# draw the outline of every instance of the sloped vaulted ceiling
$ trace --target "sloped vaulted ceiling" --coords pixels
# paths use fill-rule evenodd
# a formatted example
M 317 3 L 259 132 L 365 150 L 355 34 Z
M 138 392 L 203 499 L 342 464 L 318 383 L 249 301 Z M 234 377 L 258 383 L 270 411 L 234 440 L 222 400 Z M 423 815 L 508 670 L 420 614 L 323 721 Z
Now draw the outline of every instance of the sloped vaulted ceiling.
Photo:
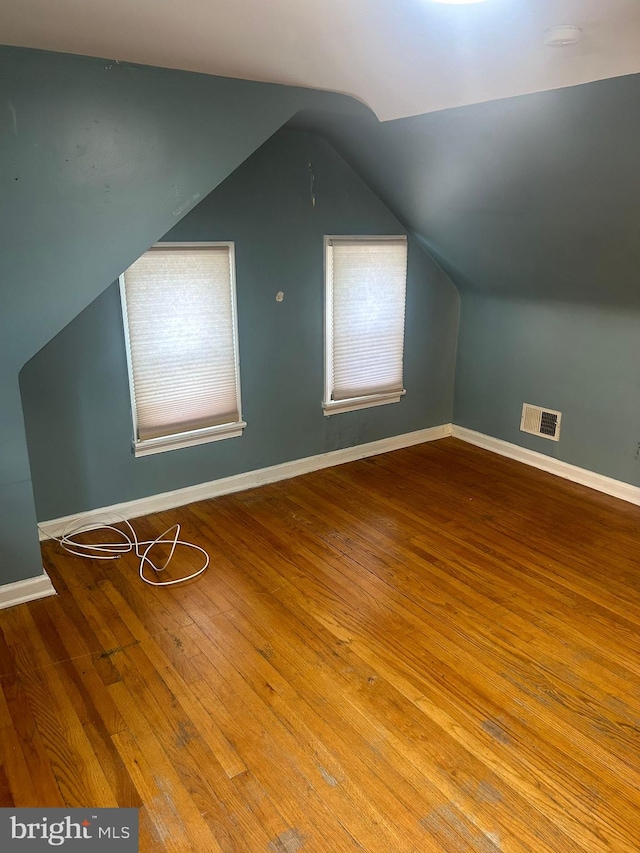
M 339 117 L 299 117 L 295 123 L 323 133 L 438 260 L 461 290 L 508 296 L 634 305 L 640 304 L 640 75 L 632 75 L 579 86 L 465 107 L 380 124 L 373 119 L 345 120 Z
M 297 123 L 324 134 L 438 260 L 461 290 L 510 296 L 627 304 L 640 302 L 640 289 L 635 286 L 640 250 L 638 231 L 640 220 L 640 1 L 634 0 L 494 0 L 466 5 L 448 5 L 425 0 L 273 0 L 239 0 L 233 4 L 204 0 L 160 4 L 153 0 L 114 0 L 108 5 L 92 0 L 59 0 L 54 9 L 48 0 L 7 0 L 0 13 L 4 39 L 16 44 L 97 55 L 227 75 L 345 91 L 368 104 L 378 116 L 317 116 Z M 565 23 L 580 27 L 581 41 L 568 48 L 548 48 L 542 43 L 546 27 Z

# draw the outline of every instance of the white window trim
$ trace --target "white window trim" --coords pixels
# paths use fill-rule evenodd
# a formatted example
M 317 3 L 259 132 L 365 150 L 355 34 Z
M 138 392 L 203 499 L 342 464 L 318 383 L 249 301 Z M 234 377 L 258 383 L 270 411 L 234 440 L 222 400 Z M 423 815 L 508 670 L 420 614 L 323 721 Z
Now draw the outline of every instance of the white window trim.
M 325 417 L 332 415 L 356 410 L 369 408 L 399 402 L 406 393 L 405 388 L 402 391 L 385 394 L 377 394 L 354 398 L 349 398 L 337 401 L 332 400 L 322 402 Z
M 201 429 L 158 438 L 132 442 L 134 452 L 136 457 L 146 456 L 170 450 L 189 447 L 229 438 L 240 437 L 247 424 L 243 421 L 227 424 L 223 424 Z
M 324 235 L 324 395 L 322 404 L 323 412 L 326 417 L 338 414 L 399 402 L 406 393 L 406 389 L 396 392 L 370 395 L 340 400 L 331 400 L 333 381 L 331 355 L 328 344 L 331 338 L 332 305 L 333 291 L 328 286 L 328 250 L 331 240 L 348 240 L 377 241 L 407 239 L 406 235 L 341 235 Z
M 149 248 L 220 247 L 229 247 L 230 265 L 234 356 L 236 368 L 236 386 L 239 420 L 232 422 L 145 440 L 138 440 L 137 412 L 133 380 L 133 370 L 125 287 L 125 272 L 119 276 L 119 283 L 126 351 L 133 432 L 132 448 L 136 458 L 211 442 L 241 436 L 247 424 L 242 418 L 239 347 L 238 340 L 235 252 L 235 245 L 233 241 L 220 241 L 216 242 L 158 242 Z

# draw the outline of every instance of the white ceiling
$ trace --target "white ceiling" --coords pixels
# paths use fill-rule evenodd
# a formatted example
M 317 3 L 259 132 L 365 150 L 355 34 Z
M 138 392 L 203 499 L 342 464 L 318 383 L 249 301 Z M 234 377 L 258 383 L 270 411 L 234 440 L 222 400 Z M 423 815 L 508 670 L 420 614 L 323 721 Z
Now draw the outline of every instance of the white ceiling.
M 640 0 L 488 0 L 470 5 L 444 5 L 426 0 L 169 0 L 0 0 L 0 43 L 81 54 L 248 79 L 327 89 L 350 94 L 365 102 L 384 120 L 504 97 L 567 86 L 640 71 Z M 564 49 L 543 46 L 544 29 L 557 24 L 572 24 L 583 29 L 581 43 Z

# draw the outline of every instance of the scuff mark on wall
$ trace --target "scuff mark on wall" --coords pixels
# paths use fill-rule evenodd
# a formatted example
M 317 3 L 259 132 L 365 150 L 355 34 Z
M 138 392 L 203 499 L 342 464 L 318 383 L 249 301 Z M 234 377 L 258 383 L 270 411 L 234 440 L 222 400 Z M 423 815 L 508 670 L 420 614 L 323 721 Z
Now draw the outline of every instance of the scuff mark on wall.
M 16 136 L 18 135 L 17 114 L 15 107 L 10 99 L 8 99 L 7 103 L 12 116 L 13 131 Z
M 310 192 L 311 204 L 314 209 L 316 206 L 316 198 L 314 190 L 315 178 L 312 161 L 309 158 L 308 163 L 308 170 L 310 174 Z
M 197 191 L 191 198 L 186 201 L 180 206 L 173 210 L 173 216 L 179 216 L 183 213 L 197 201 L 201 194 Z

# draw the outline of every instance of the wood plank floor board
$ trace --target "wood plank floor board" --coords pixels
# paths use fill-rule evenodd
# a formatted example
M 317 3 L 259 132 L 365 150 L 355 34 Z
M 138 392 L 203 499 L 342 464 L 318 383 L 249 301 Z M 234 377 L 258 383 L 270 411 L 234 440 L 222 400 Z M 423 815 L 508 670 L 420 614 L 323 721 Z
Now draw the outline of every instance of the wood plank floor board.
M 520 638 L 517 633 L 513 633 L 501 641 L 501 646 L 503 646 L 506 652 L 510 654 L 515 645 L 516 649 Z M 561 671 L 561 675 L 567 675 L 566 658 L 567 649 L 565 645 L 557 644 L 557 658 L 562 661 Z M 445 601 L 451 602 L 453 600 L 460 602 L 460 593 L 458 588 L 453 596 L 445 597 Z M 492 637 L 499 637 L 504 631 L 503 627 L 499 631 L 492 627 Z M 594 677 L 597 676 L 600 681 L 606 675 L 606 671 L 603 670 L 595 672 Z M 504 613 L 498 615 L 501 620 L 501 625 L 503 625 L 507 617 L 512 614 Z M 526 623 L 516 625 L 516 629 L 524 633 L 526 629 Z M 527 644 L 532 641 L 527 638 L 525 633 L 525 643 L 522 644 L 523 654 L 527 649 Z M 346 572 L 348 565 L 346 560 L 341 568 Z M 446 577 L 439 579 L 440 583 L 446 586 Z M 549 649 L 546 647 L 540 650 L 548 656 Z M 553 686 L 550 684 L 549 693 L 553 694 Z M 418 610 L 418 619 L 420 620 L 423 615 Z M 541 676 L 543 681 L 546 676 L 544 670 Z M 517 655 L 514 659 L 514 663 L 519 663 Z M 329 562 L 326 558 L 323 565 L 327 566 Z M 589 688 L 589 682 L 585 681 L 586 687 Z M 627 721 L 623 720 L 619 722 L 623 725 Z M 402 600 L 398 605 L 402 608 Z M 418 589 L 414 585 L 413 590 Z M 272 520 L 272 529 L 273 527 L 273 518 Z M 300 537 L 298 533 L 298 542 Z M 446 626 L 446 618 L 445 620 L 445 628 Z M 628 683 L 627 679 L 624 683 Z M 495 615 L 492 612 L 492 617 Z M 622 685 L 617 686 L 622 687 Z
M 515 531 L 529 533 L 538 530 L 545 533 L 536 540 L 538 547 L 553 552 L 554 547 L 566 547 L 569 542 L 576 556 L 580 556 L 584 542 L 593 538 L 593 529 L 597 526 L 605 543 L 614 536 L 617 552 L 616 565 L 609 568 L 613 577 L 629 569 L 638 584 L 634 569 L 635 540 L 640 530 L 633 505 L 625 504 L 618 512 L 610 508 L 621 503 L 605 495 L 599 495 L 598 515 L 588 503 L 579 504 L 579 509 L 569 501 L 594 494 L 588 488 L 564 481 L 562 495 L 554 489 L 559 479 L 547 473 L 529 468 L 531 500 L 524 500 L 521 494 L 521 481 L 512 461 L 489 454 L 490 463 L 485 452 L 471 447 L 468 456 L 449 479 L 460 486 L 453 507 L 457 513 L 456 524 L 465 519 L 490 521 L 493 512 L 508 517 L 512 539 Z M 370 458 L 361 470 L 349 469 L 338 473 L 336 484 L 344 478 L 364 491 L 363 484 L 378 485 L 383 493 L 391 493 L 399 501 L 402 494 L 409 495 L 414 506 L 419 506 L 422 496 L 430 497 L 427 514 L 437 518 L 443 502 L 448 506 L 450 498 L 442 489 L 425 488 L 415 465 L 409 463 L 411 452 L 409 448 L 408 463 L 398 474 L 416 487 L 408 489 L 406 485 L 400 489 L 387 478 L 384 468 L 389 462 L 383 457 Z M 444 448 L 441 441 L 430 459 L 430 471 L 446 470 L 452 451 Z M 506 497 L 501 497 L 495 486 L 495 473 L 499 473 L 500 483 L 509 478 L 514 484 Z M 436 465 L 437 457 L 444 457 L 445 461 Z M 630 516 L 632 521 L 622 524 Z
M 409 565 L 416 564 L 418 570 L 423 570 L 425 558 L 431 565 L 438 556 L 443 562 L 444 572 L 449 573 L 450 568 L 461 565 L 460 560 L 465 551 L 469 552 L 466 564 L 471 573 L 476 575 L 481 583 L 494 585 L 507 564 L 508 556 L 496 555 L 487 572 L 478 573 L 477 568 L 483 566 L 484 556 L 480 549 L 470 550 L 460 538 L 449 530 L 441 531 L 432 525 L 428 533 L 412 539 L 412 549 L 406 549 L 399 543 L 385 548 L 384 538 L 376 537 L 376 531 L 371 529 L 366 537 L 360 537 L 357 548 L 351 547 L 351 556 L 358 550 L 362 553 L 369 553 L 370 559 L 379 560 L 388 557 L 386 564 L 390 571 L 397 562 L 397 548 L 402 548 L 402 572 Z M 601 618 L 603 628 L 609 628 L 613 617 L 609 609 L 594 603 L 591 607 L 589 601 L 561 586 L 555 586 L 547 580 L 539 579 L 537 592 L 531 598 L 533 615 L 546 612 L 546 607 L 539 606 L 556 591 L 556 596 L 550 600 L 557 602 L 560 618 L 569 605 L 576 609 L 576 620 L 585 609 L 584 621 L 587 627 L 586 638 L 592 633 L 593 620 Z M 615 620 L 620 630 L 624 633 L 623 641 L 617 649 L 622 656 L 631 644 L 630 664 L 636 671 L 640 644 L 634 624 L 625 618 L 619 617 Z M 522 563 L 518 564 L 516 574 L 519 584 L 536 583 L 536 565 L 527 561 L 525 574 L 522 570 Z M 521 607 L 527 600 L 517 589 L 516 596 Z M 446 556 L 455 544 L 456 556 Z M 414 554 L 416 545 L 423 547 L 421 552 Z M 337 496 L 331 495 L 334 502 Z M 442 543 L 438 550 L 439 539 Z M 415 561 L 417 555 L 421 560 Z
M 216 827 L 216 843 L 224 850 L 238 848 L 244 839 L 260 838 L 261 829 L 254 821 L 233 819 L 233 815 L 243 814 L 240 810 L 241 803 L 232 797 L 229 805 L 231 786 L 206 739 L 207 733 L 198 731 L 175 695 L 171 693 L 163 679 L 154 676 L 149 679 L 151 689 L 141 686 L 151 667 L 144 649 L 129 649 L 119 656 L 119 666 L 123 669 L 124 680 L 110 688 L 113 698 L 126 716 L 128 727 L 127 733 L 140 743 L 146 743 L 159 761 L 159 770 L 166 762 L 172 768 L 173 782 L 172 806 L 178 819 L 183 820 L 190 814 L 189 821 L 193 822 L 197 810 L 196 824 L 202 833 L 203 824 Z M 191 694 L 185 684 L 182 700 L 186 705 Z M 184 815 L 181 804 L 185 798 L 189 800 L 189 812 Z M 162 789 L 162 773 L 155 775 L 156 784 Z M 189 837 L 192 831 L 188 827 L 184 829 Z M 142 691 L 144 702 L 140 701 Z
M 65 801 L 58 783 L 56 769 L 59 751 L 48 750 L 46 728 L 43 734 L 38 725 L 36 704 L 29 696 L 19 676 L 3 676 L 0 682 L 12 720 L 12 727 L 3 727 L 3 738 L 5 746 L 5 767 L 13 766 L 22 774 L 25 768 L 29 775 L 27 779 L 21 778 L 21 785 L 12 787 L 15 803 L 19 806 L 36 805 L 40 803 L 50 803 L 54 806 L 63 806 Z M 66 748 L 65 736 L 61 735 L 60 739 L 62 748 Z M 23 755 L 24 767 L 21 759 L 18 751 Z M 10 759 L 9 750 L 13 753 Z
M 324 795 L 329 802 L 347 797 L 351 814 L 361 815 L 367 826 L 374 825 L 380 833 L 381 818 L 377 815 L 366 816 L 370 808 L 364 790 L 353 780 L 377 776 L 376 788 L 384 792 L 385 806 L 384 812 L 394 814 L 398 821 L 405 815 L 402 826 L 406 825 L 407 799 L 416 800 L 416 792 L 410 789 L 405 780 L 391 765 L 380 760 L 374 753 L 367 754 L 365 742 L 353 756 L 353 743 L 345 744 L 341 735 L 349 726 L 348 720 L 341 717 L 338 727 L 330 727 L 305 699 L 304 684 L 296 684 L 282 676 L 264 655 L 269 646 L 262 637 L 259 649 L 231 624 L 230 618 L 226 616 L 215 620 L 220 630 L 214 639 L 210 629 L 206 630 L 204 645 L 209 646 L 211 641 L 224 653 L 223 649 L 231 640 L 235 649 L 245 649 L 236 678 L 241 676 L 270 710 L 283 728 L 294 735 L 295 739 L 301 743 L 306 754 L 314 758 L 304 760 L 305 775 L 314 786 L 324 789 L 323 782 L 329 786 Z M 332 809 L 339 817 L 344 803 L 332 802 Z M 398 845 L 398 840 L 390 837 L 389 843 Z M 423 836 L 416 833 L 415 843 Z M 348 709 L 348 704 L 344 703 L 343 708 Z
M 0 805 L 139 806 L 143 853 L 204 851 L 238 853 L 637 853 L 640 844 L 640 509 L 449 438 L 139 519 L 134 524 L 141 539 L 152 539 L 179 521 L 185 537 L 208 548 L 211 568 L 195 582 L 161 590 L 141 583 L 133 553 L 112 562 L 79 560 L 44 542 L 43 559 L 60 595 L 0 612 Z M 180 549 L 167 574 L 186 574 L 198 566 L 197 553 Z
M 143 711 L 138 712 L 138 723 L 149 724 L 155 735 L 168 735 L 173 731 L 178 733 L 178 744 L 170 749 L 164 748 L 181 776 L 189 779 L 189 787 L 192 797 L 198 798 L 198 788 L 202 786 L 203 778 L 196 779 L 196 768 L 213 768 L 212 756 L 195 749 L 200 739 L 199 731 L 194 728 L 180 705 L 177 695 L 171 696 L 166 685 L 150 676 L 149 661 L 144 661 L 149 655 L 153 659 L 156 672 L 167 672 L 162 656 L 154 641 L 142 643 L 138 648 L 127 649 L 123 655 L 118 656 L 119 666 L 123 671 L 124 680 L 131 695 L 144 696 Z M 281 788 L 284 762 L 289 760 L 289 752 L 283 752 L 281 760 L 272 770 L 272 776 Z M 212 820 L 218 803 L 209 799 L 200 801 L 201 806 L 206 805 Z M 126 658 L 134 658 L 141 667 L 134 668 L 126 665 Z M 186 759 L 185 750 L 194 754 L 189 767 Z M 229 849 L 241 849 L 243 841 L 236 837 L 236 846 Z M 217 795 L 221 793 L 221 780 L 218 779 L 215 786 Z M 182 684 L 181 695 L 188 694 L 187 684 Z M 130 717 L 132 730 L 137 731 L 134 720 Z M 130 700 L 127 704 L 131 713 L 134 704 Z M 212 671 L 208 670 L 208 683 L 212 680 Z M 291 749 L 296 746 L 293 740 L 289 745 Z M 270 744 L 270 752 L 274 750 L 274 744 Z M 306 830 L 307 838 L 312 833 Z M 242 838 L 248 838 L 246 831 Z
M 274 702 L 280 698 L 280 690 L 276 690 L 273 683 L 278 683 L 281 689 L 286 684 L 281 678 L 279 681 L 275 678 L 276 672 L 270 671 L 263 681 L 266 686 L 266 691 L 262 691 L 263 700 L 272 707 Z M 270 667 L 263 655 L 270 656 L 269 643 L 266 638 L 262 638 L 262 648 L 259 649 L 259 654 L 254 654 L 254 662 L 259 667 Z M 228 630 L 236 637 L 235 641 L 229 643 L 227 648 L 233 649 L 234 653 L 239 649 L 245 648 L 245 651 L 255 652 L 254 646 L 249 643 L 243 643 L 237 634 L 229 625 Z M 207 623 L 208 636 L 212 639 L 212 633 L 220 635 L 218 629 L 225 620 L 220 620 L 215 616 L 211 616 Z M 246 654 L 241 658 L 241 669 L 245 676 L 251 669 Z M 260 690 L 261 680 L 259 676 L 252 680 L 255 690 Z M 289 698 L 289 703 L 298 706 L 297 698 L 294 692 Z M 286 722 L 288 726 L 294 725 L 290 716 L 291 708 L 289 707 L 289 713 L 286 717 Z M 298 728 L 303 727 L 308 733 L 309 729 L 302 721 L 298 720 Z M 321 747 L 321 743 L 316 741 L 314 750 L 316 754 Z M 325 763 L 333 768 L 335 762 L 324 758 Z M 287 713 L 287 702 L 281 708 L 281 713 Z M 222 655 L 226 649 L 224 645 L 218 647 Z M 311 773 L 317 775 L 317 768 L 311 767 Z M 344 775 L 334 768 L 334 772 L 340 776 Z M 211 645 L 205 641 L 205 648 Z M 230 597 L 225 593 L 226 599 Z M 234 622 L 236 617 L 233 613 Z M 191 630 L 195 629 L 194 625 Z
M 209 667 L 203 667 L 202 689 L 206 680 L 208 690 L 212 689 L 220 696 L 231 713 L 235 716 L 240 707 L 252 706 L 251 718 L 245 710 L 244 718 L 249 738 L 235 744 L 251 771 L 275 800 L 287 821 L 316 847 L 320 847 L 323 839 L 330 837 L 337 849 L 353 849 L 353 843 L 367 850 L 376 845 L 407 852 L 417 850 L 414 826 L 400 828 L 378 803 L 364 796 L 360 786 L 349 784 L 334 787 L 327 782 L 317 761 L 318 745 L 311 751 L 300 736 L 300 726 L 290 731 L 281 714 L 275 713 L 257 695 L 250 697 L 248 686 L 244 687 L 228 672 L 214 680 Z M 304 808 L 292 793 L 305 787 L 306 793 Z M 265 735 L 263 728 L 265 720 L 269 722 L 269 732 Z M 348 836 L 343 833 L 348 826 Z M 344 831 L 337 833 L 337 827 Z
M 304 609 L 304 598 L 302 598 L 298 601 L 294 601 L 291 608 L 292 610 L 296 609 L 298 613 L 299 611 Z M 344 687 L 342 687 L 340 691 L 340 695 L 344 695 Z M 254 561 L 254 574 L 256 570 L 256 564 Z M 331 689 L 324 692 L 331 693 Z M 280 590 L 279 595 L 284 595 Z M 313 597 L 309 597 L 309 600 L 313 600 Z M 265 620 L 262 618 L 261 623 Z M 273 631 L 274 635 L 277 632 Z
M 491 782 L 484 766 L 479 764 L 469 770 L 443 730 L 427 724 L 412 705 L 380 679 L 376 670 L 365 666 L 347 643 L 338 647 L 344 660 L 338 681 L 330 678 L 330 670 L 323 665 L 322 650 L 332 646 L 321 636 L 311 649 L 312 633 L 306 632 L 306 645 L 302 648 L 281 631 L 269 632 L 269 622 L 263 613 L 260 624 L 267 635 L 257 634 L 255 624 L 234 614 L 227 616 L 260 646 L 286 682 L 296 687 L 312 709 L 321 708 L 321 719 L 334 730 L 329 742 L 335 745 L 336 737 L 347 738 L 348 743 L 357 747 L 357 753 L 366 764 L 369 754 L 385 759 L 384 776 L 388 785 L 414 806 L 421 817 L 446 808 L 452 797 L 464 802 L 467 815 L 474 814 L 475 825 L 482 821 L 473 799 L 474 791 L 486 789 L 491 791 L 492 814 L 488 819 L 495 819 L 496 804 L 504 799 Z M 402 776 L 413 785 L 409 796 L 402 782 Z M 425 767 L 439 774 L 435 785 Z M 562 849 L 574 849 L 565 837 L 562 841 Z M 510 824 L 510 811 L 503 814 L 503 823 Z M 344 774 L 337 769 L 332 775 L 338 781 Z M 517 814 L 527 810 L 526 803 L 521 803 Z M 519 827 L 520 834 L 528 832 L 524 824 Z M 315 728 L 322 731 L 323 723 L 316 723 Z M 459 786 L 466 769 L 467 780 Z M 472 756 L 467 755 L 467 764 L 472 763 Z M 283 621 L 279 615 L 277 623 L 281 626 Z M 450 781 L 454 776 L 457 780 L 454 786 Z
M 34 766 L 32 762 L 27 763 L 28 757 L 23 749 L 20 735 L 14 726 L 0 728 L 0 762 L 3 772 L 8 784 L 8 796 L 13 801 L 12 805 L 18 807 L 30 805 L 34 802 L 45 802 L 53 806 L 57 805 L 64 806 L 63 801 L 54 780 L 52 785 L 48 790 L 36 789 L 30 767 Z
M 116 734 L 113 738 L 123 762 L 130 770 L 133 781 L 145 806 L 142 811 L 152 822 L 155 835 L 161 843 L 160 848 L 147 837 L 142 837 L 141 850 L 146 852 L 156 849 L 179 852 L 195 850 L 205 850 L 219 853 L 223 849 L 211 832 L 189 791 L 183 785 L 178 774 L 159 743 L 152 733 L 134 736 L 128 731 Z
M 578 808 L 582 798 L 590 793 L 590 789 L 587 784 L 583 784 L 577 788 L 572 801 L 572 806 L 574 809 Z M 311 592 L 311 588 L 307 586 L 306 590 L 308 601 L 316 601 L 319 593 L 317 591 Z M 615 797 L 615 789 L 612 789 L 609 793 L 609 809 L 615 813 L 614 803 Z M 566 763 L 570 763 L 572 761 L 569 750 L 564 754 L 556 755 L 556 760 L 561 759 Z M 606 821 L 603 821 L 603 831 L 613 831 L 615 834 L 615 829 L 610 826 Z M 526 730 L 522 735 L 522 750 L 524 753 L 524 747 L 528 741 Z M 237 541 L 232 544 L 239 553 L 243 547 L 242 542 Z M 476 722 L 478 725 L 481 721 L 481 718 L 488 713 L 485 708 L 484 714 L 476 714 Z M 273 536 L 273 526 L 268 526 L 267 538 L 271 539 Z M 534 766 L 529 763 L 526 766 L 526 771 L 529 773 L 536 770 Z M 348 621 L 349 616 L 345 613 L 342 613 L 341 623 L 344 624 Z M 376 642 L 375 637 L 368 637 L 367 642 L 372 646 Z M 253 527 L 252 530 L 252 535 L 255 537 L 259 535 L 259 531 L 257 527 Z M 542 765 L 540 775 L 545 776 L 547 768 L 546 765 Z M 225 528 L 225 535 L 230 536 L 228 524 Z M 395 630 L 402 633 L 402 624 Z M 388 623 L 384 623 L 388 633 L 390 627 Z M 595 839 L 591 838 L 588 843 L 592 844 L 595 843 Z M 316 573 L 316 575 L 322 571 L 318 566 Z M 472 695 L 476 697 L 481 694 L 474 692 Z M 334 601 L 334 608 L 338 606 L 337 601 Z M 473 660 L 470 665 L 475 666 Z M 241 501 L 241 498 L 236 498 L 237 501 Z M 354 630 L 358 630 L 357 624 Z M 562 796 L 566 794 L 566 792 L 562 792 Z M 303 601 L 300 606 L 304 607 Z M 633 846 L 632 846 L 627 849 L 633 849 Z M 482 653 L 482 648 L 478 650 Z M 316 577 L 312 578 L 315 582 Z M 254 569 L 256 565 L 254 560 Z M 326 565 L 328 561 L 325 561 L 325 567 Z M 623 846 L 619 849 L 625 849 Z M 326 587 L 323 584 L 323 589 Z M 455 662 L 455 655 L 454 657 L 454 664 Z M 509 735 L 510 738 L 513 735 Z M 568 780 L 571 777 L 567 777 Z
M 507 551 L 524 547 L 529 551 L 529 559 L 539 555 L 538 569 L 551 580 L 565 586 L 575 578 L 575 589 L 583 598 L 592 586 L 596 594 L 595 603 L 602 601 L 610 609 L 614 609 L 621 597 L 624 603 L 623 618 L 637 620 L 637 603 L 624 577 L 619 585 L 616 580 L 620 560 L 624 560 L 626 567 L 635 570 L 632 552 L 627 561 L 620 553 L 620 547 L 616 535 L 616 565 L 608 572 L 608 583 L 605 589 L 599 580 L 592 581 L 593 567 L 592 562 L 583 567 L 579 544 L 581 539 L 572 534 L 570 527 L 555 531 L 541 525 L 535 512 L 522 522 L 522 530 L 513 524 L 514 514 L 500 507 L 501 516 L 506 520 L 496 522 L 492 507 L 480 507 L 478 514 L 463 503 L 457 508 L 456 524 L 439 525 L 444 536 L 459 537 L 458 531 L 467 528 L 473 535 L 482 537 L 483 533 L 488 532 L 488 544 L 499 548 L 504 539 Z M 398 517 L 401 522 L 404 512 L 414 528 L 423 527 L 424 536 L 429 537 L 438 526 L 431 520 L 431 506 L 425 513 L 412 503 L 408 510 L 401 511 Z M 341 471 L 331 483 L 333 502 L 341 506 L 342 500 L 353 500 L 350 490 L 341 483 Z M 399 512 L 393 498 L 386 500 L 387 513 Z M 374 481 L 371 482 L 374 508 L 378 506 L 379 496 Z M 384 503 L 379 509 L 382 516 L 385 507 Z M 538 535 L 531 537 L 532 530 L 536 530 Z M 506 558 L 513 557 L 514 553 L 507 553 Z
M 262 788 L 277 805 L 278 812 L 287 827 L 319 846 L 324 838 L 330 837 L 332 846 L 341 851 L 359 849 L 354 835 L 362 829 L 360 816 L 356 816 L 358 824 L 347 828 L 331 814 L 324 800 L 319 795 L 301 757 L 300 748 L 286 733 L 265 706 L 244 687 L 238 695 L 234 681 L 230 682 L 206 661 L 201 661 L 203 678 L 192 686 L 202 703 L 208 706 L 221 729 L 234 746 Z M 243 731 L 238 733 L 236 722 L 239 713 L 242 713 Z M 364 831 L 370 834 L 371 828 L 365 824 Z

